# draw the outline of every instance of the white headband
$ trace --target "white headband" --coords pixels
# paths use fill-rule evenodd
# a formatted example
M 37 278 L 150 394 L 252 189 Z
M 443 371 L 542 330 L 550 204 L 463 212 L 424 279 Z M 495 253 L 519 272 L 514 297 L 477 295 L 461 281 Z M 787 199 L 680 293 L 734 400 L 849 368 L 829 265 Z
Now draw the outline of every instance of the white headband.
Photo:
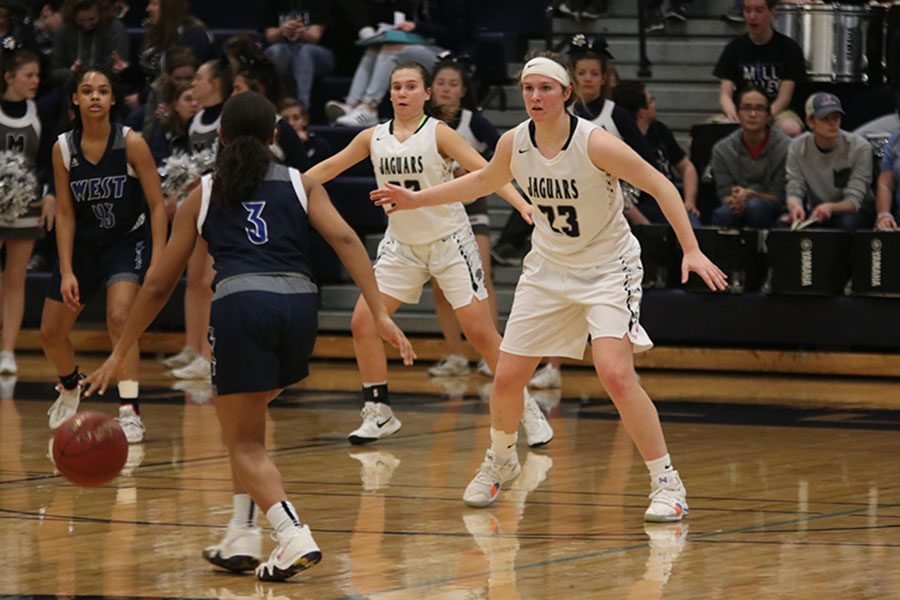
M 521 79 L 528 75 L 536 74 L 545 76 L 553 79 L 565 86 L 572 84 L 567 69 L 555 61 L 546 57 L 535 57 L 527 62 L 522 71 Z

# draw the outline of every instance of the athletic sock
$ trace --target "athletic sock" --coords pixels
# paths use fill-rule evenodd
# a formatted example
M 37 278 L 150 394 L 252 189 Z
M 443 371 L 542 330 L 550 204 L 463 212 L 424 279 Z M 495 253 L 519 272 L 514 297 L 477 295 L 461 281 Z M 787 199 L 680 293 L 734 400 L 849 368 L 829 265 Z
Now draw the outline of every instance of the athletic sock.
M 644 462 L 649 470 L 652 484 L 655 488 L 669 482 L 665 479 L 667 474 L 674 472 L 669 453 L 657 459 Z
M 67 375 L 60 375 L 59 378 L 60 383 L 65 390 L 74 390 L 78 385 L 81 379 L 81 375 L 80 374 L 77 365 L 75 369 L 71 374 Z
M 495 457 L 497 464 L 503 464 L 515 451 L 518 433 L 507 434 L 501 430 L 491 428 L 490 432 L 491 440 L 491 449 Z
M 138 398 L 139 394 L 139 383 L 135 380 L 123 380 L 118 382 L 117 386 L 120 399 L 120 406 L 131 405 L 133 408 L 135 413 L 139 415 L 140 414 Z
M 234 494 L 232 499 L 233 507 L 233 511 L 229 527 L 252 528 L 256 526 L 256 516 L 258 511 L 256 506 L 249 494 L 243 493 L 239 494 Z
M 387 381 L 376 383 L 363 383 L 363 392 L 364 402 L 372 402 L 390 405 L 390 400 L 388 390 Z
M 267 512 L 267 518 L 276 533 L 282 534 L 288 531 L 293 527 L 300 527 L 301 523 L 293 506 L 288 500 L 283 500 L 272 505 Z

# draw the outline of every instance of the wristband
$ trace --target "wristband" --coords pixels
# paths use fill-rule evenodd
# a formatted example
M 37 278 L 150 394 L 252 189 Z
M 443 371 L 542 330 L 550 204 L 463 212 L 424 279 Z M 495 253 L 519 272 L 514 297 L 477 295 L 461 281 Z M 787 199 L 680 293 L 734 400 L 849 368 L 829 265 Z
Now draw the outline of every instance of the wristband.
M 877 220 L 881 220 L 887 218 L 893 218 L 893 215 L 889 212 L 882 212 L 877 214 Z

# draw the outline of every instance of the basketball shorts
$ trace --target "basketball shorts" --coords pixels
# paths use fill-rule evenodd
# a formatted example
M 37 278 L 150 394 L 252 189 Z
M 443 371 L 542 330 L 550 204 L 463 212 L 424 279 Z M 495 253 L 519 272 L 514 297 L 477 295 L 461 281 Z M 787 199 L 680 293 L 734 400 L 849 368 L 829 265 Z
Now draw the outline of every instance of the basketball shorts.
M 151 254 L 151 242 L 149 228 L 145 224 L 121 239 L 102 245 L 98 245 L 76 237 L 73 246 L 72 261 L 73 271 L 78 282 L 80 299 L 84 305 L 93 297 L 101 286 L 108 287 L 117 282 L 131 282 L 140 285 L 148 268 Z M 58 263 L 51 274 L 47 297 L 57 301 L 63 301 L 60 291 L 61 275 Z
M 212 303 L 209 336 L 212 349 L 212 382 L 217 395 L 259 392 L 282 389 L 304 379 L 309 373 L 308 363 L 317 336 L 319 298 L 316 286 L 309 279 L 299 275 L 270 275 L 254 274 L 228 278 L 217 283 Z
M 458 309 L 469 305 L 473 299 L 483 300 L 487 298 L 483 268 L 477 244 L 470 226 L 466 225 L 451 235 L 429 244 L 411 245 L 400 243 L 388 232 L 379 245 L 374 271 L 381 292 L 404 303 L 415 304 L 419 302 L 424 284 L 434 277 L 453 309 Z
M 588 338 L 595 339 L 606 337 L 621 339 L 627 335 L 636 353 L 648 350 L 653 346 L 650 338 L 639 322 L 643 271 L 638 253 L 632 253 L 600 266 L 580 269 L 572 269 L 550 261 L 533 251 L 524 259 L 523 272 L 516 287 L 513 304 L 500 349 L 507 353 L 520 356 L 551 357 L 556 356 L 582 359 Z
M 464 205 L 474 235 L 479 235 L 490 236 L 490 223 L 488 209 L 488 202 L 486 197 L 476 199 L 472 202 Z

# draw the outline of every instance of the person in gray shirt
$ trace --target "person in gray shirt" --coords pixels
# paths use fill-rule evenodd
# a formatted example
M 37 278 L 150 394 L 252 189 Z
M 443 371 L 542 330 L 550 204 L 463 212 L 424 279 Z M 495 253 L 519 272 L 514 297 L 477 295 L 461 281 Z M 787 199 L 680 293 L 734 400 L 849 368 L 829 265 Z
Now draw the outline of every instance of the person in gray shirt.
M 818 222 L 818 226 L 837 227 L 851 231 L 871 225 L 871 212 L 874 199 L 871 187 L 872 175 L 872 147 L 865 138 L 840 129 L 843 110 L 840 100 L 830 93 L 820 92 L 810 96 L 806 103 L 806 121 L 810 131 L 794 139 L 789 146 L 786 169 L 787 175 L 787 207 L 790 224 L 806 220 L 809 210 L 809 218 Z
M 713 213 L 712 224 L 721 227 L 771 228 L 784 210 L 785 172 L 785 162 L 790 139 L 780 128 L 772 127 L 769 99 L 759 90 L 750 86 L 739 94 L 737 109 L 740 128 L 720 141 L 713 147 L 711 164 L 717 192 L 723 204 Z

